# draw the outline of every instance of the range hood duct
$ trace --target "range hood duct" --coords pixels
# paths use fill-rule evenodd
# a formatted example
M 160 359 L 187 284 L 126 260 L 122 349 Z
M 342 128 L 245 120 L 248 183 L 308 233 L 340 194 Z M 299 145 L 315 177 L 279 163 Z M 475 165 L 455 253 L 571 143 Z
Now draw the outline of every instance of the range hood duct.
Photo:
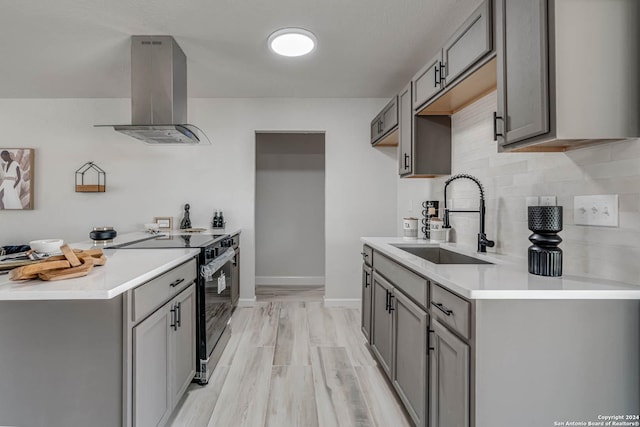
M 206 135 L 196 126 L 187 124 L 187 67 L 185 54 L 172 36 L 131 36 L 131 95 L 132 125 L 110 125 L 117 131 L 150 144 L 202 145 L 211 143 Z

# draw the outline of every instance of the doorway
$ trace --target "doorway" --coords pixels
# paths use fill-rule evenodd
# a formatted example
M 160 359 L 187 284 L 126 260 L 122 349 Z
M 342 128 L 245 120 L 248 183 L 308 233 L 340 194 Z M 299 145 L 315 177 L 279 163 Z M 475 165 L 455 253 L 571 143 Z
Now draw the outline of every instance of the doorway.
M 261 300 L 291 300 L 322 301 L 324 294 L 325 266 L 325 134 L 318 132 L 311 133 L 299 132 L 256 132 L 256 143 L 255 228 L 256 244 L 256 299 Z

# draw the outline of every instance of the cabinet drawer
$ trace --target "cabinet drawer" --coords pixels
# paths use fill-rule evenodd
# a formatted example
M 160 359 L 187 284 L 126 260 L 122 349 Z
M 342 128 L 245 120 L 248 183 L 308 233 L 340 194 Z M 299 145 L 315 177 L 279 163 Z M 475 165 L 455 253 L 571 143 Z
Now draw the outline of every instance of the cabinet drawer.
M 185 263 L 138 287 L 133 290 L 132 317 L 133 321 L 137 322 L 153 311 L 194 281 L 197 277 L 196 260 L 193 259 Z
M 427 306 L 428 284 L 428 280 L 414 273 L 381 254 L 376 251 L 374 269 L 383 276 L 395 286 L 417 302 L 423 308 Z
M 436 284 L 431 283 L 431 313 L 443 323 L 449 326 L 466 338 L 470 339 L 470 303 L 462 298 L 456 295 Z
M 364 244 L 362 254 L 363 258 L 363 262 L 370 267 L 373 266 L 373 252 L 372 248 Z

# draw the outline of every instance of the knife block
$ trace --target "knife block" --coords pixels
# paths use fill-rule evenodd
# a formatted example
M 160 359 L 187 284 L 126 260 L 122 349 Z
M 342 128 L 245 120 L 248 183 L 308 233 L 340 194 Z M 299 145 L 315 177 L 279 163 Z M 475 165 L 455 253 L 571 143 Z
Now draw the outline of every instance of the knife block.
M 528 227 L 533 233 L 529 238 L 532 244 L 528 249 L 528 267 L 529 273 L 542 276 L 557 277 L 562 276 L 562 259 L 563 251 L 557 246 L 562 242 L 562 238 L 556 234 L 563 230 L 562 215 L 562 206 L 528 206 Z

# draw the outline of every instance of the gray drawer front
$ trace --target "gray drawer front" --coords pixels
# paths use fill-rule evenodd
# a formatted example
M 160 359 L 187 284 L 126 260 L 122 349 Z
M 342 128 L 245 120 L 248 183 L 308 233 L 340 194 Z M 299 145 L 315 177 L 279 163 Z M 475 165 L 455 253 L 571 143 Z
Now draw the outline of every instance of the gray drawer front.
M 374 270 L 383 276 L 395 286 L 413 299 L 424 308 L 427 308 L 428 294 L 428 280 L 414 273 L 376 251 L 375 256 Z
M 363 260 L 369 267 L 373 266 L 373 249 L 370 247 L 364 244 L 362 253 L 363 259 Z
M 439 319 L 443 323 L 447 325 L 467 339 L 470 339 L 470 310 L 471 306 L 469 302 L 447 290 L 432 282 L 431 287 L 431 304 L 430 309 L 433 315 Z
M 142 319 L 162 305 L 171 298 L 192 283 L 197 278 L 196 264 L 196 260 L 193 259 L 185 263 L 138 287 L 133 290 L 132 318 L 135 323 Z

